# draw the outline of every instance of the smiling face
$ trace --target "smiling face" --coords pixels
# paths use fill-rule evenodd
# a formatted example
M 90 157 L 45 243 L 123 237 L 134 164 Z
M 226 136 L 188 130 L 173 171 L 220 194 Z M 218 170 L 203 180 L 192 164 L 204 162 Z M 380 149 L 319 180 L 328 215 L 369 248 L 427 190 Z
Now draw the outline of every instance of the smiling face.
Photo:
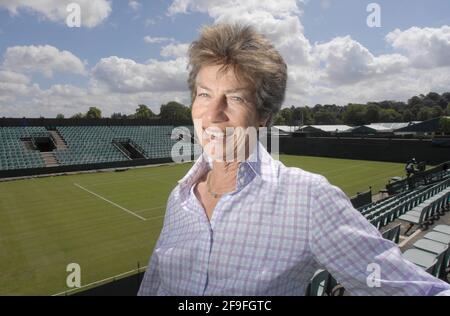
M 253 101 L 253 94 L 250 86 L 246 83 L 238 80 L 231 66 L 225 71 L 221 71 L 222 65 L 212 65 L 202 67 L 197 76 L 196 81 L 196 90 L 195 99 L 192 106 L 192 116 L 194 123 L 195 130 L 200 141 L 203 149 L 212 159 L 230 161 L 230 157 L 238 158 L 243 149 L 247 148 L 248 153 L 248 144 L 253 142 L 249 140 L 249 135 L 245 133 L 252 127 L 257 128 L 262 125 L 265 125 L 265 120 L 260 118 L 257 112 L 256 107 Z

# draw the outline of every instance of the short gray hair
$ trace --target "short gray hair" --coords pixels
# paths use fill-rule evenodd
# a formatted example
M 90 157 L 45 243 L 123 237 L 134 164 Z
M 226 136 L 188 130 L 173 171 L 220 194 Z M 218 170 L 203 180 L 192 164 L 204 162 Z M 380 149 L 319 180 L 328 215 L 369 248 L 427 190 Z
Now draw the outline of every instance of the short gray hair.
M 222 71 L 232 67 L 237 77 L 250 84 L 254 92 L 254 101 L 260 118 L 268 118 L 267 126 L 271 125 L 273 119 L 284 101 L 287 78 L 287 66 L 279 52 L 274 47 L 263 35 L 255 31 L 251 26 L 235 24 L 218 24 L 211 26 L 202 27 L 200 38 L 192 43 L 189 48 L 189 74 L 188 83 L 191 94 L 191 101 L 194 102 L 196 94 L 196 77 L 202 66 L 210 65 L 223 65 Z

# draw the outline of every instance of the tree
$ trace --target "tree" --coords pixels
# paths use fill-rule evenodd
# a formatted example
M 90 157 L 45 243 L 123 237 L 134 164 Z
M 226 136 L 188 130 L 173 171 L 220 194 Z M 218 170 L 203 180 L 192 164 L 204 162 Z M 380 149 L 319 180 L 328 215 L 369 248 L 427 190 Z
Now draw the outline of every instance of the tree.
M 355 126 L 362 125 L 366 124 L 365 115 L 366 117 L 366 110 L 365 105 L 359 104 L 348 104 L 345 109 L 343 113 L 343 120 L 347 125 L 351 125 Z
M 96 107 L 90 107 L 87 113 L 86 114 L 86 118 L 94 119 L 98 119 L 101 118 L 101 110 Z
M 313 124 L 314 122 L 313 118 L 313 114 L 311 110 L 308 106 L 304 106 L 306 107 L 297 107 L 292 110 L 291 106 L 292 116 L 293 123 L 298 122 L 297 126 L 298 125 L 306 125 Z
M 293 125 L 293 114 L 291 109 L 289 108 L 283 108 L 279 113 L 283 118 L 286 125 Z
M 402 121 L 405 122 L 410 122 L 415 120 L 414 114 L 409 110 L 405 110 L 403 113 L 402 117 Z
M 137 108 L 135 113 L 135 117 L 141 119 L 148 119 L 152 118 L 156 116 L 152 111 L 153 110 L 149 109 L 147 105 L 142 104 L 137 106 L 139 107 Z
M 440 125 L 441 131 L 447 134 L 450 134 L 450 118 L 444 117 L 443 116 L 440 120 Z
M 191 122 L 191 112 L 189 107 L 184 106 L 184 105 L 174 101 L 171 101 L 164 105 L 161 105 L 159 117 L 163 120 L 175 122 Z
M 425 121 L 431 118 L 432 114 L 430 109 L 426 107 L 424 107 L 418 112 L 417 119 L 421 121 Z
M 380 121 L 383 122 L 400 122 L 402 119 L 402 115 L 395 110 L 393 109 L 382 109 L 380 112 Z
M 444 114 L 444 112 L 440 106 L 436 105 L 432 107 L 431 112 L 431 118 L 435 118 L 440 117 Z
M 56 115 L 56 119 L 64 119 L 64 115 L 60 113 Z
M 375 105 L 376 104 L 372 104 L 368 106 L 367 109 L 365 117 L 366 122 L 371 123 L 376 123 L 380 121 L 380 110 L 379 106 Z
M 447 92 L 442 94 L 442 99 L 443 99 L 448 103 L 450 103 L 450 92 Z
M 423 102 L 421 98 L 417 96 L 416 96 L 412 97 L 412 98 L 408 100 L 408 105 L 412 107 L 413 106 L 420 105 L 418 106 L 422 105 Z
M 273 125 L 286 125 L 286 123 L 283 116 L 282 116 L 280 112 L 278 112 L 275 117 L 273 123 Z
M 314 120 L 315 124 L 321 124 L 332 125 L 336 124 L 336 116 L 333 112 L 323 109 L 318 111 L 314 114 Z
M 79 119 L 85 118 L 85 115 L 82 113 L 80 112 L 75 114 L 70 118 Z
M 111 119 L 123 119 L 127 118 L 127 115 L 125 114 L 121 114 L 120 112 L 116 113 L 116 112 L 111 115 Z
M 430 99 L 434 101 L 434 102 L 438 102 L 439 101 L 441 97 L 438 93 L 434 92 L 429 92 L 426 96 L 425 98 L 428 99 Z

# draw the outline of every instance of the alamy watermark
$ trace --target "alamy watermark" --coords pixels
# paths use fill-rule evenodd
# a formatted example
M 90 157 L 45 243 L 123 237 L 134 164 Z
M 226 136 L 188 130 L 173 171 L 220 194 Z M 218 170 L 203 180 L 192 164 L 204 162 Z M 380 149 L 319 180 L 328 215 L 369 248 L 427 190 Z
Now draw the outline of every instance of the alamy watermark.
M 278 161 L 279 157 L 279 134 L 277 128 L 259 127 L 227 127 L 223 129 L 214 126 L 212 127 L 203 128 L 200 121 L 194 120 L 194 127 L 195 131 L 193 135 L 190 129 L 186 127 L 178 127 L 172 130 L 171 138 L 178 141 L 173 146 L 171 150 L 171 157 L 174 162 L 179 163 L 190 161 L 193 153 L 194 159 L 204 153 L 212 160 L 220 162 L 256 162 L 258 158 L 257 155 L 252 155 L 259 141 L 266 149 L 270 143 L 271 156 Z
M 66 19 L 66 25 L 70 28 L 79 27 L 77 28 L 81 27 L 81 7 L 78 3 L 74 2 L 67 4 L 66 11 L 69 13 Z
M 367 17 L 367 18 L 366 22 L 368 27 L 372 28 L 377 27 L 377 28 L 381 27 L 381 6 L 377 3 L 371 3 L 367 5 L 366 11 L 370 13 Z
M 69 273 L 66 279 L 66 284 L 68 288 L 80 288 L 81 286 L 81 268 L 79 264 L 77 263 L 69 263 L 66 268 L 66 272 L 70 272 Z
M 381 287 L 381 268 L 379 264 L 375 263 L 369 263 L 367 267 L 366 271 L 370 273 L 366 279 L 366 283 L 369 288 L 376 288 Z

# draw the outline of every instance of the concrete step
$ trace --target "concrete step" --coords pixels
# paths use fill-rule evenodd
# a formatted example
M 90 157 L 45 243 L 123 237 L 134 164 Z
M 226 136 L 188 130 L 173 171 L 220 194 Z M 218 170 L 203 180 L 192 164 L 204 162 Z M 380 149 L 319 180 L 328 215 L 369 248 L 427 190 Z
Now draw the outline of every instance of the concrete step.
M 46 167 L 59 166 L 59 164 L 56 158 L 54 153 L 52 152 L 41 152 L 41 156 L 43 160 Z
M 50 132 L 53 137 L 55 141 L 55 143 L 57 147 L 57 149 L 66 149 L 68 148 L 67 145 L 66 141 L 65 141 L 58 131 L 52 130 Z

